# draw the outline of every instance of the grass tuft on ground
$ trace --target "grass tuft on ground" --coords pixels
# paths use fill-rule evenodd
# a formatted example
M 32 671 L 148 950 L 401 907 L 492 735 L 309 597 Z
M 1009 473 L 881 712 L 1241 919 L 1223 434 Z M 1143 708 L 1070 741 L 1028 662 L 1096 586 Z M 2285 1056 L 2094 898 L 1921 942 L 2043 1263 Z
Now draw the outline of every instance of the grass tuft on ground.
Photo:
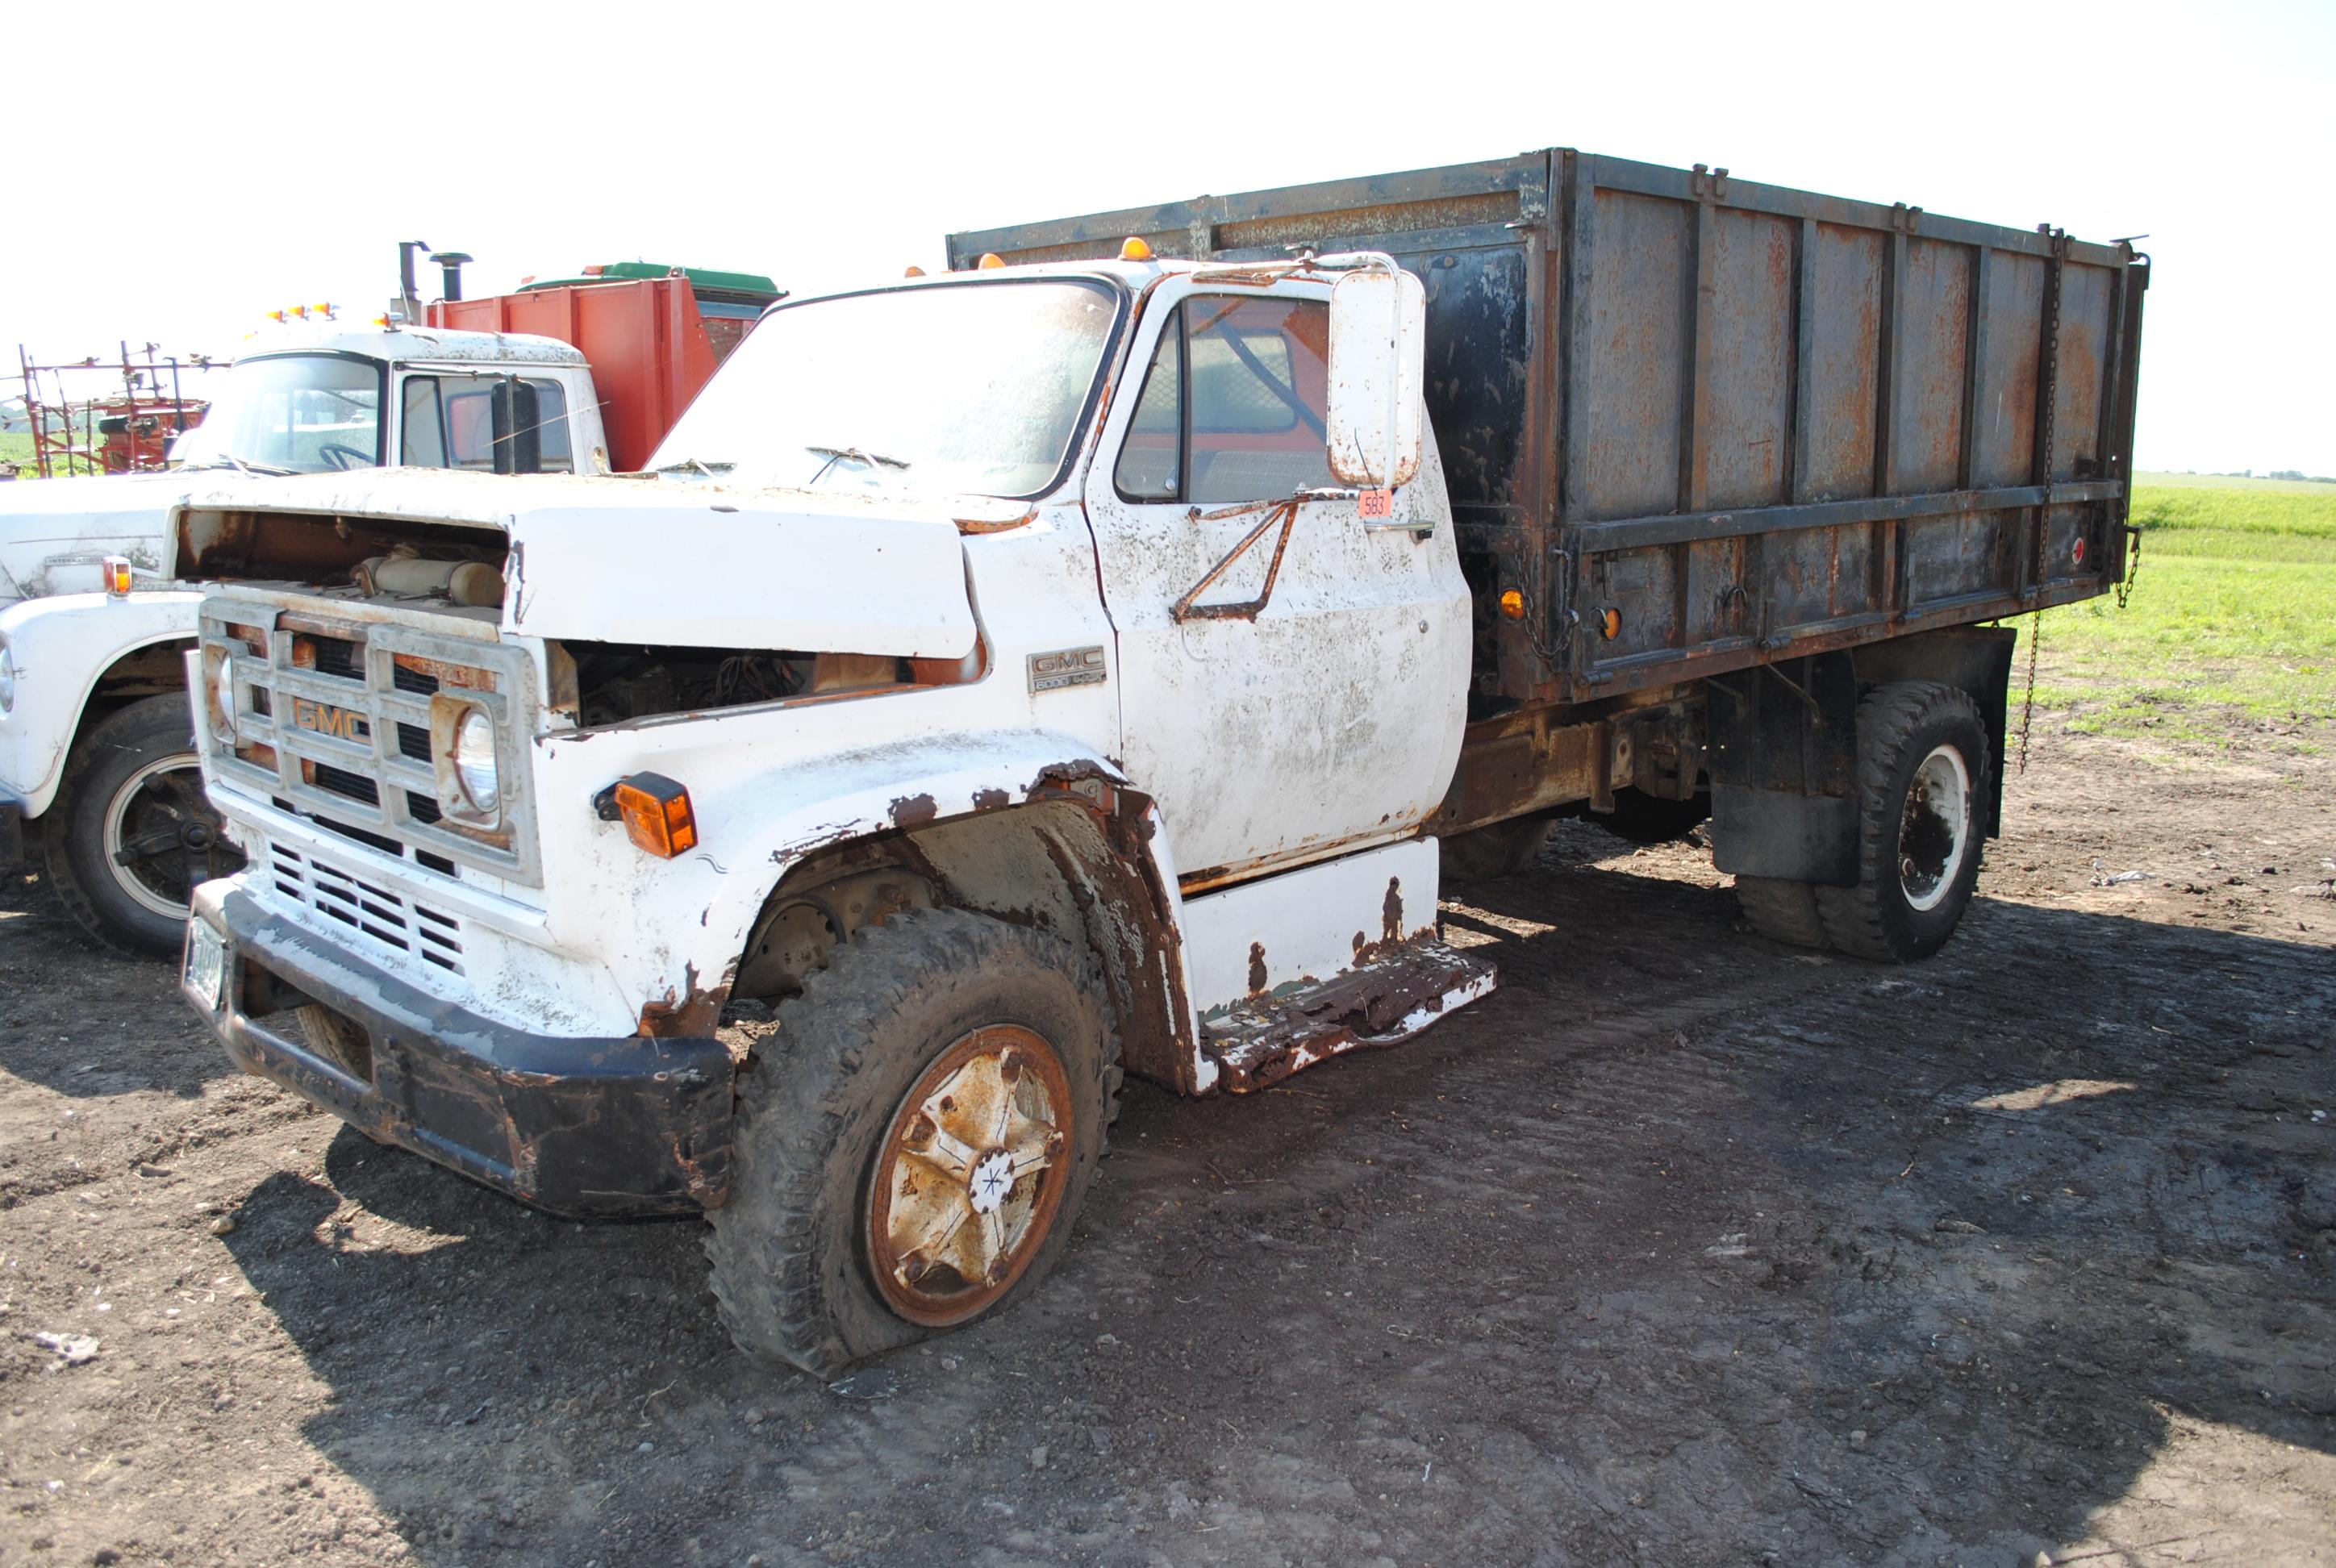
M 2139 580 L 2125 610 L 2107 598 L 2050 610 L 2044 615 L 2036 703 L 2075 732 L 2228 745 L 2235 730 L 2271 738 L 2279 749 L 2317 751 L 2336 715 L 2336 484 L 2144 473 L 2137 477 L 2132 517 L 2145 531 Z

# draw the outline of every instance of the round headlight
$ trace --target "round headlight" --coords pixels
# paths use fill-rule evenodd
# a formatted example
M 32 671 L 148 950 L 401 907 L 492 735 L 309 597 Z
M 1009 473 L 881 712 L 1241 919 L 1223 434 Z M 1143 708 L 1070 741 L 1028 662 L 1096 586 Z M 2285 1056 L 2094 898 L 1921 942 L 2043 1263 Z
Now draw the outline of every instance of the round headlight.
M 12 649 L 4 641 L 0 641 L 0 716 L 12 711 L 15 691 L 16 670 Z
M 468 803 L 481 814 L 491 815 L 499 809 L 500 786 L 496 758 L 494 726 L 488 714 L 475 707 L 464 715 L 456 729 L 453 762 L 459 785 Z
M 214 677 L 214 700 L 221 720 L 223 736 L 231 742 L 235 735 L 238 713 L 237 705 L 237 686 L 233 657 L 225 654 L 219 660 Z

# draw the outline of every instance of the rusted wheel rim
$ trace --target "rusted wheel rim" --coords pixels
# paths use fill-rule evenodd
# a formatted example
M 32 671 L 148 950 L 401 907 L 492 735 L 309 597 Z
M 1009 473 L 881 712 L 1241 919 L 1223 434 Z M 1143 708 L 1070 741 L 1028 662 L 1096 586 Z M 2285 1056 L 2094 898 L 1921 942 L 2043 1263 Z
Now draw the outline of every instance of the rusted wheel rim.
M 1959 750 L 1951 745 L 1936 746 L 1916 768 L 1910 784 L 1902 815 L 1899 852 L 1900 882 L 1912 909 L 1926 912 L 1943 902 L 1953 887 L 1968 852 L 1972 821 L 1971 773 Z
M 1027 1027 L 1000 1025 L 978 1029 L 956 1042 L 923 1072 L 896 1110 L 878 1152 L 869 1206 L 868 1249 L 876 1282 L 891 1307 L 910 1320 L 931 1328 L 958 1323 L 978 1314 L 1009 1290 L 1046 1242 L 1067 1182 L 1072 1110 L 1069 1081 L 1055 1050 Z

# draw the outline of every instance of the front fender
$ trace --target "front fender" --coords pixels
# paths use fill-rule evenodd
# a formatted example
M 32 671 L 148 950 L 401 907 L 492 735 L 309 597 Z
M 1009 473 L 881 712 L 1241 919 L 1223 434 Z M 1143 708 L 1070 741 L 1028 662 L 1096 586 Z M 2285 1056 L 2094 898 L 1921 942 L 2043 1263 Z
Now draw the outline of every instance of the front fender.
M 26 818 L 38 817 L 51 806 L 60 784 L 67 755 L 98 678 L 121 657 L 144 648 L 196 637 L 200 592 L 157 590 L 114 599 L 103 594 L 73 594 L 24 600 L 0 612 L 0 638 L 13 653 L 17 674 L 14 706 L 0 719 L 0 790 L 22 801 Z
M 770 890 L 797 863 L 829 846 L 959 816 L 1020 806 L 1046 790 L 1090 779 L 1117 785 L 1127 782 L 1113 763 L 1076 737 L 1045 731 L 939 734 L 803 758 L 767 772 L 741 775 L 700 794 L 693 792 L 703 846 L 728 874 L 710 876 L 704 927 L 727 960 L 737 957 Z M 1154 836 L 1161 858 L 1165 859 L 1165 836 Z M 1171 865 L 1165 885 L 1175 886 Z
M 552 901 L 552 919 L 563 946 L 628 956 L 618 963 L 626 989 L 672 1008 L 723 989 L 771 891 L 792 869 L 822 850 L 842 843 L 1078 794 L 1101 812 L 1104 798 L 1129 783 L 1119 768 L 1093 746 L 1070 735 L 1043 730 L 949 731 L 793 757 L 776 766 L 754 766 L 752 747 L 692 746 L 685 751 L 633 755 L 623 771 L 666 771 L 690 787 L 700 847 L 671 862 L 653 862 L 629 842 L 621 823 L 591 823 L 584 855 L 599 865 L 583 873 L 609 897 Z M 547 796 L 579 802 L 614 780 L 607 738 L 546 739 L 541 765 Z M 1176 868 L 1156 812 L 1143 810 L 1141 828 L 1130 835 L 1164 919 L 1173 920 L 1177 909 Z M 1180 952 L 1174 989 L 1183 992 Z

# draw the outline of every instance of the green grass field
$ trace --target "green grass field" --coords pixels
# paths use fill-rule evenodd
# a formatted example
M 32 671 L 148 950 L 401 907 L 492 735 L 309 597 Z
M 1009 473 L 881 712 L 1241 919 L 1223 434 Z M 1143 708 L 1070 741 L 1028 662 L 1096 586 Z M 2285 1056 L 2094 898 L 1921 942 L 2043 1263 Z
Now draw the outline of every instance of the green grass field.
M 2138 583 L 2125 610 L 2106 598 L 2052 610 L 2044 615 L 2037 706 L 2059 711 L 2073 731 L 2228 745 L 2239 732 L 2266 735 L 2292 749 L 2319 750 L 2327 736 L 2312 733 L 2336 716 L 2336 484 L 2146 473 L 2137 475 L 2132 517 L 2145 531 Z

